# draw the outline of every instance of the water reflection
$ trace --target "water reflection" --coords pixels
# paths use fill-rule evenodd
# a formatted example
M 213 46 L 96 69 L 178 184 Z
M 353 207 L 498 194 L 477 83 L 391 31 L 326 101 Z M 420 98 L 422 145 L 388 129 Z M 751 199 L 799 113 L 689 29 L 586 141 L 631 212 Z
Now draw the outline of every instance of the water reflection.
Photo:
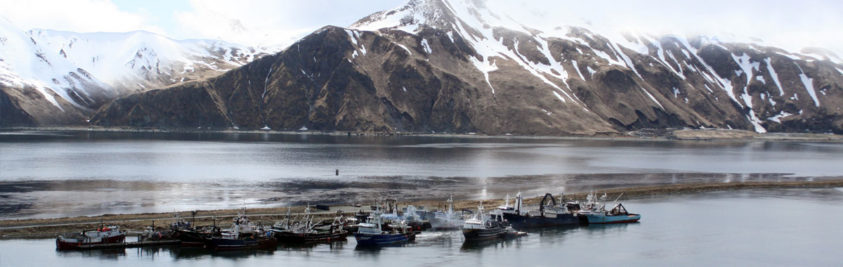
M 62 257 L 71 257 L 75 258 L 79 257 L 86 258 L 94 258 L 102 260 L 118 260 L 126 256 L 126 249 L 103 249 L 101 250 L 90 250 L 72 251 L 68 251 L 56 250 L 56 254 Z
M 347 244 L 347 239 L 342 241 L 322 242 L 316 243 L 294 244 L 290 244 L 282 243 L 278 245 L 278 250 L 283 251 L 313 251 L 316 247 L 320 247 L 327 246 L 331 250 L 339 249 L 343 249 Z
M 614 235 L 618 235 L 623 234 L 629 230 L 629 228 L 639 226 L 642 222 L 636 222 L 632 223 L 612 224 L 595 224 L 589 225 L 583 229 L 580 230 L 584 231 L 590 238 L 606 238 Z
M 215 257 L 233 259 L 240 259 L 252 257 L 260 257 L 273 255 L 274 251 L 264 250 L 251 250 L 229 251 L 211 251 L 203 248 L 187 247 L 182 247 L 176 246 L 174 247 L 169 247 L 162 249 L 169 252 L 172 257 L 179 260 L 192 260 Z
M 498 239 L 488 240 L 468 241 L 464 241 L 461 247 L 460 246 L 460 251 L 465 252 L 480 252 L 486 249 L 501 249 L 505 248 L 518 247 L 520 246 L 521 238 L 512 238 L 508 239 Z

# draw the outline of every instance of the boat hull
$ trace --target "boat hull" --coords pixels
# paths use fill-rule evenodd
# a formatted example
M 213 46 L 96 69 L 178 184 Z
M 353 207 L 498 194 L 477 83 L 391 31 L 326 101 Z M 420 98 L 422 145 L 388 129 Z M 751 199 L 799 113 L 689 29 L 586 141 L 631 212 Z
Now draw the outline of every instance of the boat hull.
M 282 232 L 278 232 L 273 235 L 280 243 L 293 244 L 299 244 L 316 243 L 323 242 L 344 241 L 347 239 L 348 231 L 340 231 L 342 232 L 330 233 L 304 233 Z
M 378 235 L 356 233 L 355 236 L 358 246 L 381 246 L 400 245 L 406 243 L 415 238 L 415 234 L 376 234 Z
M 119 243 L 123 243 L 125 240 L 125 234 L 113 236 L 100 239 L 100 241 L 94 242 L 87 241 L 83 239 L 67 239 L 60 237 L 56 239 L 56 246 L 58 250 L 71 250 L 80 249 L 81 246 L 86 245 L 110 244 Z
M 640 214 L 615 215 L 595 214 L 589 214 L 585 216 L 587 216 L 589 224 L 612 224 L 627 223 L 631 223 L 638 222 L 641 218 Z
M 462 231 L 466 241 L 469 242 L 473 241 L 490 240 L 494 239 L 503 238 L 506 234 L 506 229 L 502 227 L 493 227 L 495 228 L 481 229 L 463 229 Z
M 550 218 L 542 216 L 535 216 L 521 215 L 510 213 L 504 213 L 504 218 L 511 224 L 513 228 L 519 229 L 547 227 L 564 226 L 569 226 L 584 225 L 588 223 L 588 219 L 584 215 L 564 214 L 557 214 L 555 218 Z
M 188 230 L 175 230 L 174 237 L 181 241 L 181 246 L 190 247 L 204 247 L 207 241 L 213 237 L 210 233 L 205 233 Z

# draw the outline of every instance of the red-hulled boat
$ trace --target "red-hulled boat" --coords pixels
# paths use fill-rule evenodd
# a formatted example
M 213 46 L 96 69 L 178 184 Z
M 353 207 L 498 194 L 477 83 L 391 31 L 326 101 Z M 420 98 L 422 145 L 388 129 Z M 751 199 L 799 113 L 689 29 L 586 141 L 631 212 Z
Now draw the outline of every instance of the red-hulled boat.
M 90 230 L 79 233 L 74 233 L 62 235 L 59 235 L 56 240 L 56 246 L 58 250 L 70 250 L 83 248 L 83 247 L 88 245 L 105 244 L 122 243 L 125 241 L 126 233 L 120 230 L 118 226 L 109 226 L 107 227 L 101 227 L 95 230 Z

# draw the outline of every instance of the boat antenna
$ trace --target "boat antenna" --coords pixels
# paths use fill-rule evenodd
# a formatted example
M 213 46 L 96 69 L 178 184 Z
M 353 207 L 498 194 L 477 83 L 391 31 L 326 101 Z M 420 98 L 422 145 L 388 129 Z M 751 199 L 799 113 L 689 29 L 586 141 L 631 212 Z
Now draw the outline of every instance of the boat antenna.
M 289 205 L 288 208 L 286 216 L 286 223 L 285 228 L 289 229 L 290 227 L 291 221 L 290 223 L 291 217 L 291 209 Z
M 191 210 L 192 218 L 192 223 L 190 224 L 195 225 L 195 219 L 196 215 L 198 212 L 198 210 L 193 210 L 192 212 Z
M 624 193 L 622 192 L 615 200 L 614 202 L 618 202 L 618 201 Z
M 453 213 L 453 195 L 451 195 L 453 194 L 449 195 L 448 203 L 449 207 L 448 205 L 448 211 L 449 213 Z

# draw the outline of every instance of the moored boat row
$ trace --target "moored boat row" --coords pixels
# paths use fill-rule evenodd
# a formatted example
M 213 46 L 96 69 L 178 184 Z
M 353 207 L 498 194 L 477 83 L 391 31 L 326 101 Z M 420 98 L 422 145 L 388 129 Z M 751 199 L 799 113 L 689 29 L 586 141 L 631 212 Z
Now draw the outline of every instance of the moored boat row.
M 235 217 L 230 228 L 222 229 L 215 226 L 202 228 L 180 222 L 172 225 L 169 231 L 155 231 L 154 226 L 147 229 L 132 246 L 125 242 L 126 233 L 116 226 L 104 227 L 94 230 L 58 236 L 56 240 L 57 250 L 90 248 L 123 247 L 176 243 L 183 247 L 196 247 L 214 251 L 237 250 L 275 250 L 279 244 L 296 245 L 344 241 L 353 233 L 358 246 L 389 246 L 402 245 L 415 240 L 417 234 L 424 229 L 445 230 L 460 229 L 466 242 L 514 238 L 527 235 L 525 230 L 540 227 L 575 226 L 592 224 L 629 223 L 639 221 L 642 215 L 628 212 L 624 206 L 616 200 L 611 209 L 606 209 L 606 196 L 599 198 L 590 193 L 585 202 L 559 200 L 549 193 L 544 196 L 536 209 L 529 210 L 525 209 L 522 197 L 518 192 L 513 206 L 509 206 L 509 197 L 504 205 L 486 212 L 481 202 L 476 211 L 455 211 L 452 196 L 447 200 L 448 207 L 446 211 L 428 212 L 410 205 L 399 214 L 397 205 L 387 205 L 382 213 L 381 206 L 373 206 L 372 212 L 366 213 L 361 210 L 353 217 L 345 217 L 340 210 L 333 220 L 315 222 L 308 206 L 303 215 L 294 219 L 288 210 L 286 219 L 266 227 L 252 223 L 245 214 L 245 210 Z M 467 220 L 463 216 L 466 212 L 472 214 Z

